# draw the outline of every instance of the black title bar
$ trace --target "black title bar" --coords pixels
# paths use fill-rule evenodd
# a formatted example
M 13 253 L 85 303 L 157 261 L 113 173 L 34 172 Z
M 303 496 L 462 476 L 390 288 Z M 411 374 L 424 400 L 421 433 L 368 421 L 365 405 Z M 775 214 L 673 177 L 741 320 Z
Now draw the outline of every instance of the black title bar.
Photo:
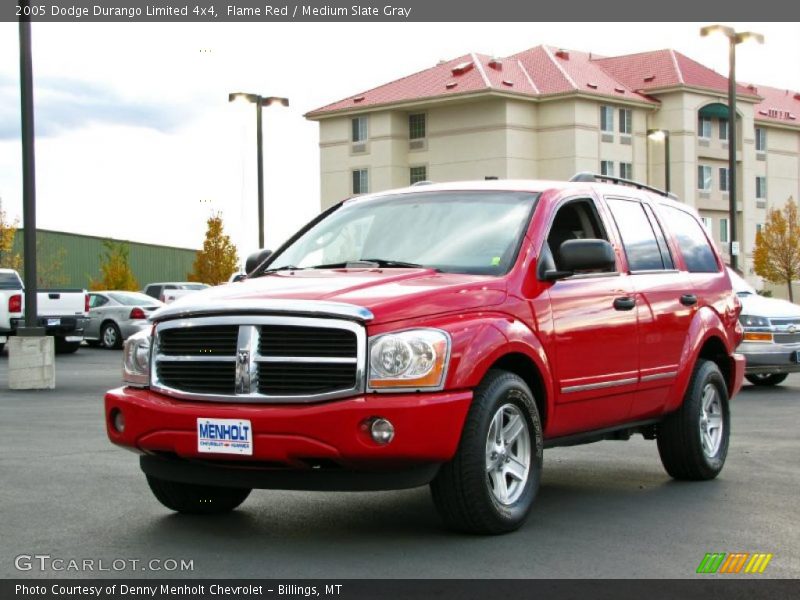
M 569 2 L 534 2 L 518 0 L 356 0 L 308 0 L 304 2 L 274 0 L 236 0 L 224 2 L 210 0 L 73 0 L 1 0 L 0 5 L 0 21 L 15 21 L 21 18 L 29 18 L 34 22 L 348 22 L 422 22 L 589 21 L 598 23 L 598 35 L 602 37 L 602 22 L 666 21 L 800 21 L 800 3 L 783 0 L 760 0 L 756 3 L 747 3 L 736 0 L 672 0 L 668 2 L 644 2 L 640 0 L 573 0 Z

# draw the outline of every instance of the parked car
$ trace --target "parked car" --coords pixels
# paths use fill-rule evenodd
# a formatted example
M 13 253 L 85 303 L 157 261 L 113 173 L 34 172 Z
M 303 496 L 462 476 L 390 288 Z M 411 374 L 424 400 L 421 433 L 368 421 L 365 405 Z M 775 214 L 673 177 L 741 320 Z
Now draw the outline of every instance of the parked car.
M 737 351 L 746 357 L 745 377 L 751 383 L 758 386 L 773 386 L 781 383 L 793 372 L 800 372 L 800 306 L 785 300 L 761 296 L 747 282 L 734 272 L 729 270 L 729 274 L 735 291 L 743 306 L 740 320 L 744 328 L 744 338 Z
M 88 295 L 84 289 L 44 289 L 37 291 L 37 324 L 44 328 L 47 335 L 54 336 L 55 350 L 59 353 L 71 353 L 77 351 L 83 339 L 85 327 L 88 321 Z M 18 328 L 24 325 L 24 314 L 25 298 L 23 281 L 15 270 L 7 269 L 0 269 L 0 352 L 8 341 L 8 337 L 16 334 Z
M 152 283 L 147 285 L 143 291 L 143 293 L 164 303 L 168 304 L 188 294 L 211 287 L 205 283 L 188 282 L 163 282 L 161 283 Z
M 91 345 L 100 345 L 106 348 L 115 349 L 121 348 L 124 340 L 136 333 L 150 327 L 147 318 L 153 311 L 165 305 L 162 302 L 142 293 L 126 291 L 98 291 L 89 293 L 89 321 L 85 333 L 85 340 Z
M 348 199 L 309 224 L 239 284 L 205 290 L 152 314 L 155 329 L 134 335 L 125 343 L 123 386 L 104 396 L 109 440 L 140 452 L 140 465 L 157 500 L 174 511 L 204 514 L 231 511 L 254 489 L 351 490 L 398 489 L 430 484 L 434 503 L 448 527 L 479 533 L 502 533 L 518 528 L 529 514 L 541 480 L 543 448 L 606 440 L 625 440 L 635 433 L 655 441 L 666 473 L 679 480 L 711 480 L 725 464 L 730 434 L 729 400 L 741 389 L 745 359 L 734 351 L 742 339 L 739 302 L 723 264 L 695 211 L 650 187 L 582 173 L 569 182 L 501 181 L 431 184 Z

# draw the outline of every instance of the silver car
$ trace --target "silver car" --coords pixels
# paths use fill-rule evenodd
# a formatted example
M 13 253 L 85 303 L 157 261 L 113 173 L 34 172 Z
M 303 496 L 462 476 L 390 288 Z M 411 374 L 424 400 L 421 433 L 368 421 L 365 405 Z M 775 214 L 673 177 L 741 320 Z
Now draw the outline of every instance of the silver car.
M 734 290 L 743 305 L 740 321 L 744 329 L 744 339 L 736 351 L 746 356 L 745 378 L 753 384 L 760 386 L 772 386 L 782 383 L 791 372 L 800 372 L 800 306 L 784 300 L 769 298 L 758 295 L 755 290 L 740 277 L 729 270 Z
M 165 304 L 147 295 L 138 292 L 118 291 L 99 291 L 89 293 L 89 323 L 84 333 L 84 339 L 91 345 L 100 345 L 106 348 L 114 349 L 121 348 L 124 340 L 149 326 L 147 316 Z

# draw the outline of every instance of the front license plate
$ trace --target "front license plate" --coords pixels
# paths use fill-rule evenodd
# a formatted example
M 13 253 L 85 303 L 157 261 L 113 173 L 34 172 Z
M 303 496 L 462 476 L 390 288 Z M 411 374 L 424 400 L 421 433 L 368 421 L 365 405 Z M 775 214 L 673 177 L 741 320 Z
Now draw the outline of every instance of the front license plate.
M 253 455 L 253 435 L 250 420 L 197 418 L 198 452 L 203 453 L 245 455 Z
M 60 318 L 48 318 L 47 321 L 47 326 L 51 327 L 54 326 L 58 326 L 62 323 L 61 322 Z

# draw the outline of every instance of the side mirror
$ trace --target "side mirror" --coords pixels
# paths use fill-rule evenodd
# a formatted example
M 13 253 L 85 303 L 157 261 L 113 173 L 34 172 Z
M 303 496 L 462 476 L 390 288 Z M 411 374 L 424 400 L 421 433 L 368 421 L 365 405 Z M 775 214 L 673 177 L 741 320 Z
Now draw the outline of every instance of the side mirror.
M 254 270 L 261 264 L 271 256 L 272 250 L 267 249 L 263 249 L 250 255 L 247 259 L 245 265 L 245 269 L 246 273 L 250 274 Z
M 616 266 L 616 257 L 613 247 L 608 241 L 599 239 L 577 239 L 564 241 L 557 251 L 558 257 L 557 263 L 561 270 L 549 270 L 544 275 L 545 280 L 555 280 L 570 276 L 578 271 L 605 271 L 614 270 Z

